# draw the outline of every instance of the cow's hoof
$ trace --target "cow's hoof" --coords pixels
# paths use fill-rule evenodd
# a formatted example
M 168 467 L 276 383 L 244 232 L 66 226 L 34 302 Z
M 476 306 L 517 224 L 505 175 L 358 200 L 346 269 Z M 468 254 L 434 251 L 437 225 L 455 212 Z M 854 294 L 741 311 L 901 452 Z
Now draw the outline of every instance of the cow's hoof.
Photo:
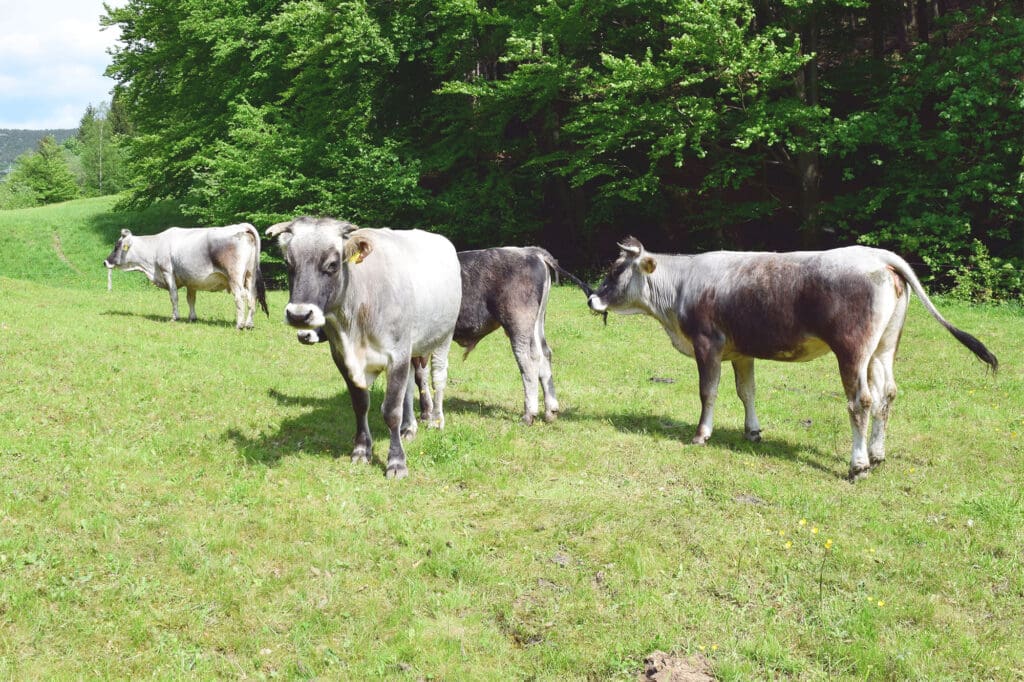
M 388 465 L 386 471 L 386 477 L 390 479 L 401 479 L 408 476 L 408 471 L 407 466 L 403 463 L 394 463 Z
M 353 450 L 351 454 L 351 462 L 354 464 L 369 463 L 371 454 L 369 449 L 360 447 Z
M 863 466 L 859 467 L 851 467 L 848 475 L 848 479 L 852 484 L 860 480 L 867 478 L 870 473 L 870 466 Z
M 744 436 L 747 440 L 753 443 L 758 443 L 762 441 L 761 435 L 762 431 L 759 430 L 755 431 L 750 431 L 745 433 Z
M 870 455 L 869 458 L 870 467 L 873 468 L 884 464 L 886 459 L 884 454 L 880 455 Z
M 709 437 L 705 436 L 697 435 L 691 440 L 691 444 L 695 445 L 699 445 L 701 446 L 706 445 L 707 441 Z
M 557 420 L 558 416 L 558 410 L 546 410 L 544 417 L 544 422 L 551 423 Z
M 413 426 L 406 428 L 401 431 L 401 438 L 407 441 L 412 440 L 417 434 L 418 430 L 417 426 L 413 425 Z
M 428 428 L 433 429 L 443 430 L 445 425 L 445 421 L 443 417 L 437 419 L 430 419 L 428 423 Z
M 529 426 L 533 424 L 535 420 L 535 416 L 533 414 L 527 413 L 522 416 L 521 421 L 524 425 Z

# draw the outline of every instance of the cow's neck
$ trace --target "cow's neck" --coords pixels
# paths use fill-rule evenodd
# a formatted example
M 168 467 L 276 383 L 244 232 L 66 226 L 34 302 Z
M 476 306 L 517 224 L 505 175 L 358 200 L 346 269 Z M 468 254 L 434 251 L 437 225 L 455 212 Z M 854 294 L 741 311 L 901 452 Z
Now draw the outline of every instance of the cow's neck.
M 159 271 L 156 265 L 156 249 L 152 239 L 135 236 L 132 241 L 131 247 L 127 253 L 124 262 L 124 269 L 130 271 L 142 271 L 151 282 L 158 283 L 157 278 Z
M 646 302 L 650 307 L 649 314 L 660 319 L 668 315 L 674 317 L 674 313 L 678 308 L 678 301 L 685 280 L 691 257 L 668 254 L 653 254 L 657 265 L 654 271 L 646 279 Z

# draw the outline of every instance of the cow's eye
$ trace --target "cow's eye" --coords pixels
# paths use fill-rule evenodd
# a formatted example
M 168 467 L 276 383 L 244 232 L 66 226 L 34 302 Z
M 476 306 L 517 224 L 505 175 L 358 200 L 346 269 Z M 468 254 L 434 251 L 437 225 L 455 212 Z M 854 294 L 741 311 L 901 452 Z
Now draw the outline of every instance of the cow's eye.
M 332 258 L 324 263 L 323 270 L 325 274 L 332 275 L 336 274 L 339 268 L 339 262 L 337 258 Z

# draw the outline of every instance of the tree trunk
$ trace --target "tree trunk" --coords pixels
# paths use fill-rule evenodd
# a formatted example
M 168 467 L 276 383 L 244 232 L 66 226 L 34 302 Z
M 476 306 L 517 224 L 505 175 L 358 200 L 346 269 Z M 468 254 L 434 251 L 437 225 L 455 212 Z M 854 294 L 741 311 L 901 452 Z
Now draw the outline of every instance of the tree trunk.
M 796 167 L 799 185 L 799 209 L 801 240 L 804 248 L 814 248 L 820 244 L 820 226 L 817 221 L 820 210 L 820 184 L 821 178 L 820 155 L 816 150 L 800 151 L 796 159 Z M 803 52 L 811 57 L 798 73 L 796 79 L 796 89 L 798 98 L 808 107 L 818 106 L 819 98 L 818 67 L 817 58 L 819 30 L 816 12 L 811 8 L 805 29 L 802 33 Z M 805 138 L 809 135 L 809 131 L 800 128 L 796 133 Z

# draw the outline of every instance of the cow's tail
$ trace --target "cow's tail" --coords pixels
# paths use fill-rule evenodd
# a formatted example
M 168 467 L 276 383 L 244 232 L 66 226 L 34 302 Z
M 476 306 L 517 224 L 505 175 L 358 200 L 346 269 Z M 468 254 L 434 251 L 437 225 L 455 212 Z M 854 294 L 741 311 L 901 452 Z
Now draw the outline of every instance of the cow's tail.
M 960 342 L 970 350 L 980 359 L 990 366 L 993 371 L 998 371 L 998 360 L 987 348 L 982 342 L 972 335 L 954 326 L 944 318 L 929 298 L 919 280 L 909 264 L 902 258 L 892 252 L 885 252 L 884 261 L 909 285 L 930 314 Z
M 565 277 L 574 283 L 587 295 L 588 299 L 593 293 L 591 287 L 573 274 L 561 267 L 557 260 L 546 250 L 540 247 L 533 247 L 534 252 L 543 260 L 545 264 L 557 274 Z
M 266 289 L 260 266 L 261 254 L 261 241 L 260 234 L 252 224 L 245 223 L 246 230 L 254 241 L 254 262 L 252 263 L 253 279 L 253 283 L 255 291 L 255 296 L 266 315 L 269 317 L 269 311 L 266 296 Z

